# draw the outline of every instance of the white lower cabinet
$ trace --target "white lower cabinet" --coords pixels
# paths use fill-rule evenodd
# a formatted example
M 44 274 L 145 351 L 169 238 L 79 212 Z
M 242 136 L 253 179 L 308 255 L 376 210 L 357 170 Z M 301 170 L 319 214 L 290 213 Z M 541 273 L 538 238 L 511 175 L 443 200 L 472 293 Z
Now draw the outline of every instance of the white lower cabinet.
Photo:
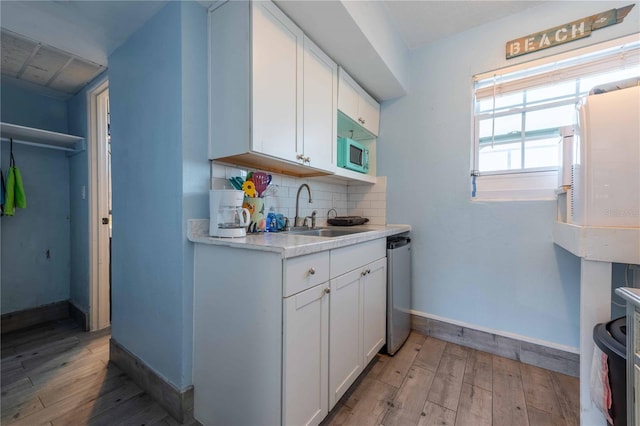
M 330 349 L 329 394 L 329 409 L 333 408 L 337 402 L 363 370 L 362 343 L 362 316 L 360 274 L 360 270 L 355 270 L 330 281 L 331 289 L 330 314 L 330 338 L 329 345 Z
M 384 344 L 386 328 L 386 237 L 350 246 L 282 260 L 280 253 L 196 243 L 194 279 L 194 348 L 193 369 L 194 391 L 194 417 L 204 425 L 242 424 L 247 425 L 318 425 Z M 259 273 L 248 274 L 246 268 L 229 268 L 239 260 Z
M 284 343 L 283 356 L 284 360 L 283 379 L 283 423 L 287 425 L 318 425 L 328 412 L 328 347 L 329 311 L 329 284 L 324 283 L 284 299 L 283 335 Z
M 366 365 L 371 361 L 386 342 L 386 300 L 387 290 L 386 286 L 387 274 L 387 261 L 386 257 L 370 264 L 366 268 L 366 275 L 362 277 L 363 311 L 363 336 L 364 364 Z
M 386 340 L 386 240 L 382 239 L 331 251 L 331 277 L 353 265 L 362 265 L 330 280 L 331 292 L 329 338 L 329 409 L 332 409 L 384 344 Z

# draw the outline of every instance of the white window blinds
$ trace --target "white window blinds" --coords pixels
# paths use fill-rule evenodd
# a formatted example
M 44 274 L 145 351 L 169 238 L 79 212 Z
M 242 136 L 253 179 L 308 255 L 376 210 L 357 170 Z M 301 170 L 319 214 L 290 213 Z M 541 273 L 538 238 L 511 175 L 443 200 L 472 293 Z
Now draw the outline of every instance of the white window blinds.
M 613 70 L 621 70 L 630 69 L 640 66 L 640 42 L 637 36 L 619 45 L 583 54 L 576 53 L 577 56 L 567 58 L 540 65 L 514 71 L 509 68 L 491 73 L 475 76 L 474 81 L 476 99 L 494 97 L 494 88 L 496 96 L 509 93 L 576 79 L 609 72 Z

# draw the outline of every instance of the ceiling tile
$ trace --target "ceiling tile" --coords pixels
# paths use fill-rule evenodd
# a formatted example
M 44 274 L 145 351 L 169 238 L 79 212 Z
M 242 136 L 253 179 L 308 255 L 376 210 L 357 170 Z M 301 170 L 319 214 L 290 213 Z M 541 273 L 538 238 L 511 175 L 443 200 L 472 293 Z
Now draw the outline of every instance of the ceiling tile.
M 18 81 L 59 92 L 66 95 L 74 95 L 106 68 L 103 66 L 47 45 L 30 40 L 18 34 L 2 29 L 0 49 L 2 53 L 1 71 L 7 81 L 17 82 Z
M 93 63 L 74 58 L 67 66 L 49 85 L 50 88 L 72 94 L 77 92 L 96 76 L 101 73 L 104 67 Z
M 45 85 L 51 80 L 70 59 L 70 56 L 61 52 L 56 51 L 45 46 L 41 46 L 35 55 L 29 63 L 23 73 L 19 78 L 32 82 L 36 84 Z
M 0 40 L 1 64 L 2 74 L 8 75 L 12 77 L 16 77 L 26 61 L 31 55 L 34 50 L 38 45 L 37 43 L 17 37 L 3 30 L 0 35 Z

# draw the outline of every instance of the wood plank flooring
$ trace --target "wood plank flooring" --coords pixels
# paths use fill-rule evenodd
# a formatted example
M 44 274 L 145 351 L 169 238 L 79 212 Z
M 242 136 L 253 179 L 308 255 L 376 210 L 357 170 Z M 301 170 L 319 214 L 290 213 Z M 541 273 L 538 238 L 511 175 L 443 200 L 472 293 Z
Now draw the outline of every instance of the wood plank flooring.
M 579 379 L 414 333 L 394 357 L 378 354 L 367 370 L 348 391 L 324 421 L 323 426 L 344 425 L 420 425 L 480 426 L 484 425 L 531 426 L 579 425 Z M 178 426 L 177 422 L 119 369 L 108 361 L 110 330 L 93 333 L 83 332 L 69 320 L 38 325 L 25 330 L 6 334 L 1 337 L 1 425 L 163 425 Z M 200 425 L 191 415 L 187 425 Z
M 108 362 L 110 329 L 94 333 L 82 332 L 72 320 L 66 320 L 37 325 L 24 330 L 4 334 L 1 338 L 1 415 L 0 424 L 13 426 L 64 425 L 179 425 L 176 421 L 148 395 L 134 383 L 116 366 Z M 187 425 L 198 425 L 190 415 Z
M 402 349 L 393 358 L 379 353 L 366 371 L 347 392 L 324 421 L 322 426 L 361 425 L 426 425 L 477 426 L 489 425 L 520 426 L 568 426 L 579 425 L 579 379 L 461 346 L 412 332 Z

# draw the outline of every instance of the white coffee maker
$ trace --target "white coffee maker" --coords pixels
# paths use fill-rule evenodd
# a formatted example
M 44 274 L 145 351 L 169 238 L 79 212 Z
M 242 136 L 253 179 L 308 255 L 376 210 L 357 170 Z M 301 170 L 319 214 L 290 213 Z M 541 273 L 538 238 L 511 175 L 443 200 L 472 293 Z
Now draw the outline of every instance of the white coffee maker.
M 250 213 L 248 209 L 242 207 L 244 196 L 244 192 L 239 190 L 210 190 L 210 224 L 209 235 L 219 237 L 242 237 L 246 236 L 246 228 L 250 222 Z

